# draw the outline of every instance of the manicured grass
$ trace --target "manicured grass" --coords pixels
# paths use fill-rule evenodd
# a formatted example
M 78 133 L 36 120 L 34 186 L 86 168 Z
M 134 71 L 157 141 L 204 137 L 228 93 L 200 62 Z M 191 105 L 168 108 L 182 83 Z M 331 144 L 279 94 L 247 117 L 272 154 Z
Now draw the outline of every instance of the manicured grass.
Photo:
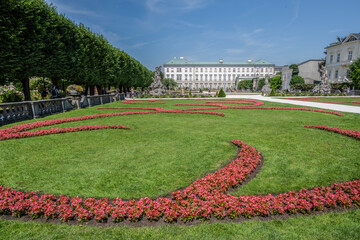
M 300 98 L 298 99 L 294 98 L 290 98 L 293 100 L 297 100 L 306 99 L 306 101 L 322 102 L 331 103 L 335 103 L 342 104 L 344 103 L 352 105 L 360 105 L 356 103 L 351 103 L 351 101 L 360 101 L 360 98 L 358 97 L 350 98 L 352 97 L 303 97 L 305 98 Z
M 49 224 L 34 222 L 8 221 L 0 220 L 0 233 L 1 239 L 207 239 L 295 239 L 340 239 L 355 240 L 359 239 L 360 233 L 360 211 L 357 210 L 339 213 L 332 213 L 316 216 L 300 216 L 296 218 L 290 218 L 286 220 L 279 220 L 265 221 L 253 220 L 241 223 L 207 223 L 191 226 L 177 226 L 167 225 L 159 227 L 143 227 L 139 228 L 125 227 L 113 227 L 109 228 L 81 226 L 74 226 Z
M 185 187 L 195 180 L 229 162 L 236 154 L 236 148 L 229 142 L 234 139 L 242 140 L 262 153 L 264 160 L 264 165 L 255 179 L 231 194 L 235 195 L 277 193 L 320 186 L 326 186 L 336 182 L 360 179 L 360 142 L 348 137 L 320 130 L 304 128 L 303 125 L 324 125 L 360 131 L 360 115 L 345 113 L 343 117 L 323 113 L 285 110 L 257 110 L 229 109 L 212 111 L 225 113 L 225 117 L 195 114 L 175 114 L 161 113 L 145 115 L 132 115 L 113 117 L 61 124 L 52 127 L 120 124 L 131 127 L 131 130 L 104 130 L 72 133 L 11 140 L 0 142 L 0 184 L 22 190 L 85 197 L 118 197 L 127 198 L 154 197 L 165 194 L 169 194 L 178 188 Z M 0 221 L 0 232 L 10 228 L 8 238 L 182 238 L 236 238 L 250 236 L 257 238 L 263 236 L 270 238 L 335 238 L 344 232 L 349 239 L 359 235 L 359 229 L 354 226 L 359 224 L 359 210 L 345 213 L 333 213 L 320 216 L 309 216 L 283 221 L 278 220 L 269 222 L 253 221 L 242 223 L 203 224 L 191 227 L 168 226 L 157 228 L 108 228 L 56 226 L 51 224 L 29 223 L 22 223 L 15 221 Z M 94 107 L 51 116 L 40 120 L 61 118 L 94 114 L 136 110 L 98 110 Z M 103 106 L 157 107 L 169 109 L 191 108 L 193 106 L 174 106 L 175 103 L 184 103 L 180 100 L 158 105 L 141 105 L 113 103 Z M 266 103 L 266 106 L 291 106 L 282 104 Z M 185 103 L 206 103 L 190 100 Z M 17 231 L 18 235 L 10 234 Z

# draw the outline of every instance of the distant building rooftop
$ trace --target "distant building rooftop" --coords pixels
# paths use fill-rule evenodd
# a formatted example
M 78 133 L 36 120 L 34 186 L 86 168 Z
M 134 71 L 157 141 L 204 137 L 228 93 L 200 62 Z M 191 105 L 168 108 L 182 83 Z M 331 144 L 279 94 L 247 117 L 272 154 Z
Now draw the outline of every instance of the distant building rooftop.
M 175 58 L 164 64 L 165 65 L 202 65 L 200 66 L 209 65 L 225 65 L 227 66 L 232 65 L 230 66 L 237 65 L 270 65 L 274 66 L 276 64 L 274 64 L 262 59 L 255 61 L 248 60 L 247 62 L 226 62 L 221 59 L 217 62 L 203 62 L 189 61 L 186 59 L 182 57 L 178 58 Z

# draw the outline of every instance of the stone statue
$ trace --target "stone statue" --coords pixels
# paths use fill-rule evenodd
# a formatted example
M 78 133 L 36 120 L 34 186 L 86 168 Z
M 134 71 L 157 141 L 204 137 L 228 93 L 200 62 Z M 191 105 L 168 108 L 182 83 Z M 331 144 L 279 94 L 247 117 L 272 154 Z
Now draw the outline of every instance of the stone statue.
M 319 63 L 319 70 L 321 78 L 321 83 L 324 84 L 329 84 L 328 79 L 327 69 L 325 68 L 325 64 L 326 63 L 323 62 Z
M 320 73 L 321 80 L 320 84 L 319 84 L 313 88 L 313 91 L 314 93 L 327 94 L 331 93 L 331 86 L 329 83 L 328 77 L 327 70 L 325 67 L 325 62 L 320 62 L 318 66 L 319 67 L 318 70 Z
M 257 91 L 259 82 L 259 78 L 254 78 L 253 81 L 253 90 L 256 91 Z
M 269 77 L 269 75 L 266 75 L 265 80 L 265 85 L 263 86 L 261 91 L 263 92 L 265 96 L 270 94 L 271 90 L 272 90 L 270 86 Z
M 152 79 L 153 81 L 149 87 L 150 89 L 150 95 L 158 96 L 163 95 L 165 95 L 166 92 L 164 87 L 161 81 L 161 66 L 159 66 L 155 68 L 155 73 L 153 79 Z

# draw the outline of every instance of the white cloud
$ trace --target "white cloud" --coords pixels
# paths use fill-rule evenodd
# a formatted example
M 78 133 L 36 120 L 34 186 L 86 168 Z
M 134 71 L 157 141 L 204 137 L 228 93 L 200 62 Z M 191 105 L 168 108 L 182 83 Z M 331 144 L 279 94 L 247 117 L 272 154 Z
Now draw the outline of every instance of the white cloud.
M 228 48 L 230 49 L 225 49 L 226 52 L 232 54 L 238 54 L 246 52 L 244 51 L 246 50 L 242 49 Z
M 164 0 L 146 0 L 145 4 L 148 10 L 152 12 L 163 13 L 167 13 L 171 11 L 176 11 L 176 10 L 185 12 L 194 11 L 192 10 L 203 8 L 207 6 L 211 0 L 170 0 L 172 1 Z
M 299 15 L 300 1 L 301 0 L 297 0 L 295 4 L 296 4 L 296 5 L 295 9 L 294 14 L 291 20 L 288 24 L 287 27 L 291 26 L 297 19 Z
M 149 42 L 140 42 L 135 44 L 131 46 L 130 47 L 130 48 L 137 49 L 147 45 L 151 43 Z
M 76 9 L 76 7 L 59 3 L 54 0 L 48 0 L 46 1 L 56 7 L 57 11 L 60 13 L 69 13 L 74 14 L 87 16 L 92 17 L 100 17 L 100 15 L 92 11 L 87 10 L 83 9 Z

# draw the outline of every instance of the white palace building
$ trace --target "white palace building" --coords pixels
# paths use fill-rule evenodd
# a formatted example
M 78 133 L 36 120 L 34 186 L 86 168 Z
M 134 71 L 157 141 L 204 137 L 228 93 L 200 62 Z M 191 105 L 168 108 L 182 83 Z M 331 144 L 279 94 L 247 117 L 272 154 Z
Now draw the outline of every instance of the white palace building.
M 187 60 L 183 57 L 177 58 L 175 58 L 164 64 L 164 77 L 174 79 L 180 88 L 188 88 L 192 90 L 205 89 L 218 89 L 222 88 L 225 90 L 235 89 L 237 82 L 245 79 L 262 78 L 267 75 L 271 76 L 275 75 L 274 66 L 276 65 L 264 60 L 253 61 L 249 60 L 246 62 L 226 62 L 221 59 L 217 62 L 192 62 Z
M 360 57 L 360 33 L 351 33 L 344 39 L 339 39 L 335 42 L 331 43 L 330 45 L 325 48 L 327 56 L 326 57 L 326 68 L 328 73 L 328 77 L 330 82 L 345 82 L 349 80 L 347 79 L 349 72 L 349 66 Z

